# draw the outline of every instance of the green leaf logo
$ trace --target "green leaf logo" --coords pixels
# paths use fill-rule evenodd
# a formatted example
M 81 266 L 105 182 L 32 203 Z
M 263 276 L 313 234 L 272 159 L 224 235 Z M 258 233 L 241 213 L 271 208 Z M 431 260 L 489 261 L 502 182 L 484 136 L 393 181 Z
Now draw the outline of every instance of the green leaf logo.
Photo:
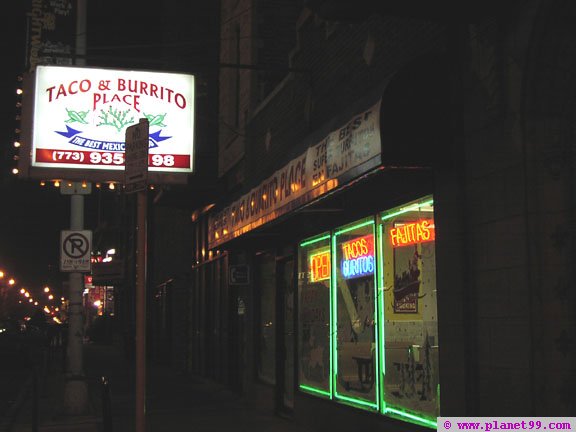
M 77 122 L 84 124 L 89 124 L 86 120 L 86 118 L 87 114 L 91 111 L 77 111 L 71 110 L 66 108 L 67 113 L 69 118 L 64 122 L 68 123 L 72 123 Z
M 146 118 L 147 118 L 149 122 L 149 126 L 157 126 L 166 127 L 166 126 L 163 122 L 166 115 L 166 113 L 162 114 L 155 115 L 143 113 Z

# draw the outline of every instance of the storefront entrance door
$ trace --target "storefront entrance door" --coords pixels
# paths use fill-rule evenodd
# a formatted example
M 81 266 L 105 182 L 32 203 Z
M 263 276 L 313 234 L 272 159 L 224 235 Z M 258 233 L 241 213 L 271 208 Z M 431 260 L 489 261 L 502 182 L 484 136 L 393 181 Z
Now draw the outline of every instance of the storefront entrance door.
M 293 409 L 294 389 L 294 306 L 295 302 L 294 265 L 294 258 L 290 256 L 281 258 L 277 262 L 277 308 L 278 326 L 277 330 L 276 375 L 276 409 L 279 413 L 290 415 Z

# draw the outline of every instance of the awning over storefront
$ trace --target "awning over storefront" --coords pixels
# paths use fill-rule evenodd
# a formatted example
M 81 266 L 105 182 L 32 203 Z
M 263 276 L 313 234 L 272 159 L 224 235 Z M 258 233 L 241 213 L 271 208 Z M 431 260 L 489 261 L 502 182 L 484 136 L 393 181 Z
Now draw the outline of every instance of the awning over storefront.
M 209 223 L 209 247 L 213 248 L 277 218 L 337 188 L 351 171 L 360 169 L 365 172 L 378 166 L 381 162 L 380 115 L 381 99 L 376 103 L 357 113 L 346 122 L 328 133 L 322 138 L 250 191 L 211 217 Z
M 416 64 L 382 83 L 369 95 L 346 107 L 340 114 L 306 138 L 300 145 L 301 153 L 249 191 L 209 217 L 208 242 L 210 250 L 279 218 L 284 215 L 338 190 L 355 179 L 379 168 L 430 167 L 436 155 L 442 152 L 438 137 L 442 135 L 439 130 L 445 128 L 444 119 L 447 110 L 440 104 L 447 99 L 445 83 L 445 70 L 423 69 L 420 64 Z

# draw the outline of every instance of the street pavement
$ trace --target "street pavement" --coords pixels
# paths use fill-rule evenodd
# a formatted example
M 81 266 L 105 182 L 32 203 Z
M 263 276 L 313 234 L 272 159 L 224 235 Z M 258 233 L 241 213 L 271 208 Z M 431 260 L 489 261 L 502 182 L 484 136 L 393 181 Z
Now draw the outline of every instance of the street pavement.
M 63 401 L 65 378 L 63 371 L 62 353 L 51 355 L 45 363 L 45 372 L 38 374 L 38 409 L 34 410 L 34 385 L 23 386 L 22 400 L 11 423 L 2 430 L 9 432 L 34 432 L 35 422 L 39 431 L 49 432 L 64 431 L 87 432 L 135 432 L 134 393 L 135 386 L 133 362 L 127 360 L 121 341 L 117 340 L 110 344 L 85 344 L 83 361 L 90 406 L 85 414 L 72 416 L 64 414 Z M 178 372 L 169 366 L 160 366 L 149 362 L 147 373 L 146 432 L 183 431 L 213 432 L 220 431 L 251 432 L 255 431 L 290 432 L 307 430 L 294 421 L 257 410 L 241 397 L 222 385 L 197 376 Z M 109 386 L 103 386 L 102 377 L 106 377 Z M 105 398 L 106 388 L 110 399 Z M 36 411 L 38 422 L 33 420 Z

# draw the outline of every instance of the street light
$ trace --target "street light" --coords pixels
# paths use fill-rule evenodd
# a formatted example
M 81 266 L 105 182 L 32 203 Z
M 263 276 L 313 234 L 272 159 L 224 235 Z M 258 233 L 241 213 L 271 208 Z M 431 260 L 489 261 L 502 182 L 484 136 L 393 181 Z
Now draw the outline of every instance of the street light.
M 10 284 L 11 286 L 15 284 L 15 280 L 12 278 L 10 278 L 8 282 L 9 286 Z
M 50 288 L 47 286 L 44 287 L 44 292 L 47 293 L 50 291 Z

